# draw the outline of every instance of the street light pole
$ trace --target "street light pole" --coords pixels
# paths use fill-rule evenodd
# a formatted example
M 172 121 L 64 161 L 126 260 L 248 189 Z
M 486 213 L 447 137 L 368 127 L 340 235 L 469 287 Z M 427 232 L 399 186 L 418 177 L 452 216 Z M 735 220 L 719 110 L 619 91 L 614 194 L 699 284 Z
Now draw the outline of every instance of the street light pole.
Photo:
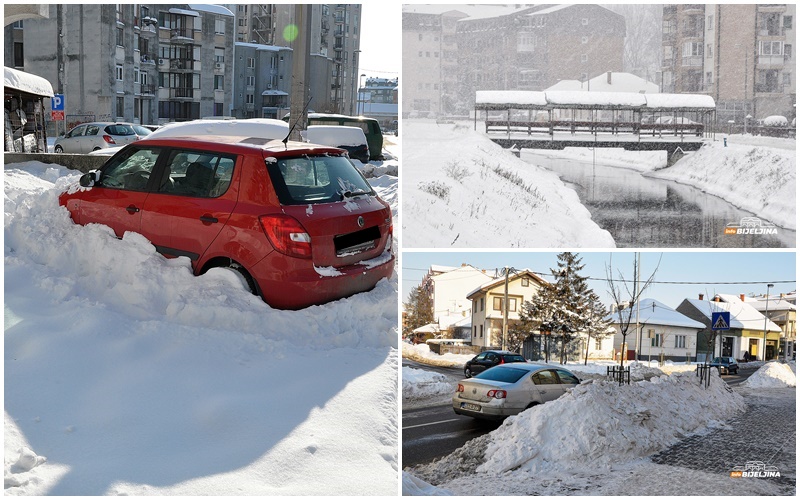
M 773 284 L 767 284 L 766 304 L 765 311 L 764 334 L 764 346 L 763 361 L 766 361 L 767 345 L 767 331 L 768 315 L 769 293 L 770 288 L 774 286 Z

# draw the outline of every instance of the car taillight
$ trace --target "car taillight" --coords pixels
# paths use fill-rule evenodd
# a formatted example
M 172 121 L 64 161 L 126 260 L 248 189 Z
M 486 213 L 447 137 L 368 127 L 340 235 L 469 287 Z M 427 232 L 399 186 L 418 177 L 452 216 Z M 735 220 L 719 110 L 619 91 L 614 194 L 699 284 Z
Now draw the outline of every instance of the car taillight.
M 311 245 L 311 238 L 303 226 L 297 220 L 290 216 L 281 214 L 282 215 L 268 215 L 260 216 L 259 220 L 263 230 L 275 249 L 283 254 L 299 258 L 310 259 L 312 254 Z
M 108 135 L 103 135 L 103 139 L 106 143 L 111 144 L 116 144 L 116 143 L 112 137 Z
M 457 392 L 460 393 L 465 391 L 463 384 L 461 384 L 459 383 L 457 387 Z
M 488 391 L 487 396 L 491 398 L 502 399 L 506 398 L 507 394 L 508 393 L 504 390 L 492 390 Z
M 499 364 L 503 364 L 505 363 L 504 358 L 501 357 L 500 360 Z
M 392 250 L 393 242 L 393 222 L 390 222 L 389 229 L 388 227 L 387 240 L 385 246 L 384 251 L 387 252 Z

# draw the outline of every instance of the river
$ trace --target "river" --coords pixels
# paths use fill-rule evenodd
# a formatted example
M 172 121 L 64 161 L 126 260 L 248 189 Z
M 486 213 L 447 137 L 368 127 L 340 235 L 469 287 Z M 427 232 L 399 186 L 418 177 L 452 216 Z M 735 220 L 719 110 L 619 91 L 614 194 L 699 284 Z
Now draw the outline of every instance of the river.
M 574 189 L 596 223 L 611 233 L 618 248 L 681 247 L 740 248 L 795 247 L 796 231 L 777 227 L 772 235 L 756 234 L 725 234 L 725 228 L 730 224 L 740 225 L 742 219 L 756 217 L 752 213 L 739 209 L 721 198 L 707 194 L 693 187 L 666 180 L 648 177 L 635 170 L 594 163 L 590 160 L 554 158 L 531 150 L 522 150 L 521 159 L 553 171 L 570 187 Z

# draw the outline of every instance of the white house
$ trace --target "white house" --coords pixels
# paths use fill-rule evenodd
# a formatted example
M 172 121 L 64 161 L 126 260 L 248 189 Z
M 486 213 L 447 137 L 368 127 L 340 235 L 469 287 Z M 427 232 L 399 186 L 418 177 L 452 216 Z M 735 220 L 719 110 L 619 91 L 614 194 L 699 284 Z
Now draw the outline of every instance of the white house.
M 669 360 L 678 361 L 695 360 L 697 352 L 697 345 L 698 333 L 705 328 L 704 324 L 688 317 L 674 309 L 654 299 L 642 299 L 638 304 L 634 304 L 630 310 L 633 315 L 625 340 L 625 350 L 629 351 L 634 350 L 637 344 L 636 316 L 638 307 L 639 326 L 638 353 L 638 359 L 642 360 L 663 358 Z M 612 325 L 615 331 L 613 348 L 617 353 L 623 349 L 623 340 L 620 317 L 617 312 L 612 312 L 607 318 L 612 320 Z M 622 313 L 627 315 L 627 310 Z M 623 323 L 628 320 L 624 318 Z
M 609 71 L 583 82 L 579 80 L 561 80 L 544 91 L 581 91 L 579 90 L 594 92 L 627 92 L 652 94 L 659 93 L 659 86 L 656 84 L 635 75 L 629 73 Z
M 504 276 L 488 282 L 474 289 L 465 296 L 472 302 L 472 345 L 477 345 L 483 347 L 502 347 L 503 308 L 505 293 L 505 278 Z M 508 293 L 509 300 L 508 311 L 508 320 L 518 320 L 522 304 L 532 298 L 547 281 L 527 269 L 509 276 Z
M 459 267 L 431 265 L 427 275 L 423 278 L 422 285 L 432 298 L 433 306 L 433 320 L 445 329 L 462 318 L 468 317 L 471 306 L 471 302 L 467 298 L 467 294 L 472 290 L 494 279 L 484 271 L 467 264 L 463 264 Z

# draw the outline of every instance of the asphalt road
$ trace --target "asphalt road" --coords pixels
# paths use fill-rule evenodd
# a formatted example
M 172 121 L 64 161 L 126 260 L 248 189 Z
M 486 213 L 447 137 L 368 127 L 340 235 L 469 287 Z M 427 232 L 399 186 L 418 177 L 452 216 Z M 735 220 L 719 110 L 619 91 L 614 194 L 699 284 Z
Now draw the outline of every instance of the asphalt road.
M 405 467 L 428 463 L 436 459 L 447 455 L 464 445 L 468 441 L 492 431 L 499 426 L 502 422 L 485 422 L 455 414 L 449 403 L 428 407 L 403 410 L 402 415 L 402 466 Z M 463 376 L 460 369 L 427 366 L 403 359 L 403 365 L 458 376 Z M 732 386 L 740 384 L 756 371 L 756 367 L 748 369 L 740 369 L 737 375 L 723 375 L 722 379 Z

